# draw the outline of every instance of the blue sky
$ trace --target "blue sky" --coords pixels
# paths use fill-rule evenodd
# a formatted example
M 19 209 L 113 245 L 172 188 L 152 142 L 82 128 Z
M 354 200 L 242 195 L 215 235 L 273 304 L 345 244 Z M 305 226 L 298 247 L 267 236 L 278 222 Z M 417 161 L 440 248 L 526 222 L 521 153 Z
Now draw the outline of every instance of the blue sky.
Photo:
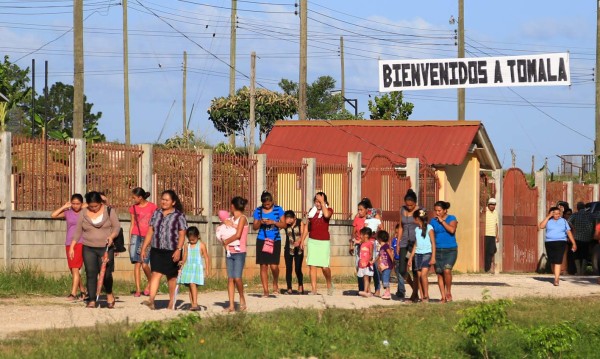
M 595 1 L 485 1 L 465 0 L 466 57 L 515 55 L 570 51 L 573 86 L 567 87 L 491 88 L 467 90 L 466 118 L 483 121 L 504 168 L 511 166 L 511 148 L 516 152 L 518 166 L 528 171 L 531 167 L 531 155 L 535 156 L 535 167 L 540 168 L 547 156 L 551 172 L 558 169 L 560 154 L 591 154 L 593 150 L 594 125 Z M 163 127 L 161 141 L 182 130 L 182 52 L 188 51 L 188 115 L 194 103 L 190 127 L 213 145 L 225 138 L 214 129 L 206 114 L 211 98 L 228 95 L 228 67 L 206 50 L 225 62 L 229 61 L 229 0 L 200 0 L 180 1 L 138 0 L 129 0 L 130 99 L 133 143 L 156 142 Z M 346 97 L 358 99 L 359 110 L 368 114 L 368 96 L 378 96 L 377 59 L 428 58 L 449 58 L 457 56 L 452 33 L 456 27 L 448 22 L 451 15 L 457 17 L 457 1 L 345 1 L 309 1 L 309 82 L 324 74 L 340 79 L 339 37 L 344 36 L 345 51 Z M 50 81 L 72 83 L 72 1 L 32 0 L 0 0 L 0 53 L 7 54 L 22 67 L 29 66 L 33 57 L 37 62 L 37 91 L 42 92 L 44 59 L 50 62 Z M 85 0 L 85 93 L 97 111 L 103 111 L 100 128 L 110 140 L 124 141 L 122 53 L 122 7 L 114 0 Z M 250 51 L 257 51 L 257 82 L 268 89 L 277 90 L 280 78 L 298 79 L 298 20 L 292 0 L 238 2 L 238 26 L 237 69 L 245 75 L 249 74 Z M 411 119 L 420 120 L 456 119 L 456 90 L 405 91 L 405 98 L 416 105 Z M 239 74 L 235 87 L 248 85 L 248 79 Z M 56 40 L 30 55 L 51 40 Z

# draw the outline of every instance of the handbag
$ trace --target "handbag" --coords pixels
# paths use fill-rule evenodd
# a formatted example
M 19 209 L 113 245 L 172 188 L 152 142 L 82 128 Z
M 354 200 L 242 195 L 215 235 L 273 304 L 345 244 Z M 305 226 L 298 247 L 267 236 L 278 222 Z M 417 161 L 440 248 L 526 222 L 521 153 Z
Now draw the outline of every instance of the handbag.
M 263 247 L 262 248 L 262 252 L 270 254 L 273 254 L 274 250 L 274 240 L 266 238 L 264 241 Z
M 113 245 L 115 248 L 115 252 L 120 253 L 125 252 L 126 250 L 124 242 L 124 233 L 122 228 L 121 227 L 117 236 L 113 241 Z M 107 205 L 107 211 L 110 218 L 111 207 Z

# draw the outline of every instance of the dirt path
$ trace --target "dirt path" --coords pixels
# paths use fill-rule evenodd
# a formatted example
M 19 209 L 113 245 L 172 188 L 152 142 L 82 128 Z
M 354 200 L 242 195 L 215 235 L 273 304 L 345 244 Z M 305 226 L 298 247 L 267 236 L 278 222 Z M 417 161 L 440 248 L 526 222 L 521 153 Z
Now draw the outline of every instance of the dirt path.
M 97 323 L 114 323 L 126 320 L 134 322 L 172 318 L 180 314 L 189 312 L 185 310 L 170 311 L 165 309 L 152 311 L 139 303 L 145 298 L 135 298 L 129 295 L 118 297 L 115 309 L 86 309 L 81 302 L 71 303 L 57 297 L 17 299 L 0 299 L 0 338 L 6 338 L 22 331 L 87 326 Z M 559 297 L 592 296 L 600 295 L 600 285 L 596 284 L 596 277 L 564 277 L 559 287 L 553 287 L 551 276 L 543 275 L 457 275 L 454 280 L 453 295 L 455 300 L 481 300 L 483 290 L 487 289 L 493 298 L 540 297 Z M 363 308 L 379 305 L 412 305 L 395 300 L 384 301 L 378 298 L 363 298 L 355 295 L 355 287 L 345 284 L 342 288 L 336 287 L 333 296 L 321 295 L 314 296 L 282 295 L 263 298 L 256 292 L 250 291 L 247 295 L 248 312 L 264 312 L 286 307 L 319 308 L 333 307 L 342 308 Z M 223 308 L 226 304 L 227 296 L 226 292 L 213 292 L 200 294 L 199 303 L 206 308 L 199 315 L 208 316 L 223 313 Z M 439 291 L 435 282 L 430 282 L 430 295 L 433 302 L 439 301 Z M 189 306 L 187 293 L 178 296 L 178 306 L 184 309 Z M 159 295 L 157 299 L 157 305 L 164 308 L 168 299 L 166 295 Z M 434 302 L 428 305 L 439 305 Z M 430 281 L 436 280 L 430 276 Z

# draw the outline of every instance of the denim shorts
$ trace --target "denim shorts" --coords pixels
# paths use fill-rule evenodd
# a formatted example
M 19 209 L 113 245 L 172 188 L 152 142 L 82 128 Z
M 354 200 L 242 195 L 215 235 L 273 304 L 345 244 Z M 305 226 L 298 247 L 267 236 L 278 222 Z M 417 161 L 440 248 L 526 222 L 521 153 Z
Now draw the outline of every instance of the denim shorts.
M 416 254 L 415 257 L 415 267 L 417 271 L 423 269 L 429 268 L 431 259 L 431 253 L 426 253 L 424 254 Z
M 386 288 L 388 288 L 390 284 L 390 281 L 391 269 L 388 268 L 388 269 L 383 270 L 381 273 L 381 281 L 383 282 L 383 286 Z
M 436 261 L 435 268 L 437 274 L 442 274 L 444 270 L 452 270 L 456 262 L 457 258 L 457 248 L 436 248 Z
M 238 278 L 242 278 L 242 274 L 245 263 L 246 253 L 233 253 L 228 257 L 226 259 L 226 264 L 227 274 L 228 278 L 232 278 L 236 279 Z
M 130 246 L 129 250 L 130 260 L 132 264 L 138 263 L 142 263 L 141 256 L 141 248 L 143 244 L 144 238 L 138 235 L 132 235 L 130 241 Z M 150 263 L 149 247 L 148 250 L 148 254 L 144 261 L 145 265 Z

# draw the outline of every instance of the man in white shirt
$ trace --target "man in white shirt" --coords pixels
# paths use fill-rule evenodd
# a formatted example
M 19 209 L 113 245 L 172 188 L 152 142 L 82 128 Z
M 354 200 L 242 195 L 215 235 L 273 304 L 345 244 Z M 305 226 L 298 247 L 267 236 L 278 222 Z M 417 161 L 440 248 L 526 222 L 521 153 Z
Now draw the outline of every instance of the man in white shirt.
M 494 262 L 494 256 L 496 253 L 497 249 L 496 245 L 499 241 L 498 234 L 498 212 L 495 210 L 496 206 L 496 199 L 491 197 L 488 201 L 485 215 L 486 223 L 485 228 L 484 251 L 485 255 L 484 266 L 485 272 L 491 272 Z

